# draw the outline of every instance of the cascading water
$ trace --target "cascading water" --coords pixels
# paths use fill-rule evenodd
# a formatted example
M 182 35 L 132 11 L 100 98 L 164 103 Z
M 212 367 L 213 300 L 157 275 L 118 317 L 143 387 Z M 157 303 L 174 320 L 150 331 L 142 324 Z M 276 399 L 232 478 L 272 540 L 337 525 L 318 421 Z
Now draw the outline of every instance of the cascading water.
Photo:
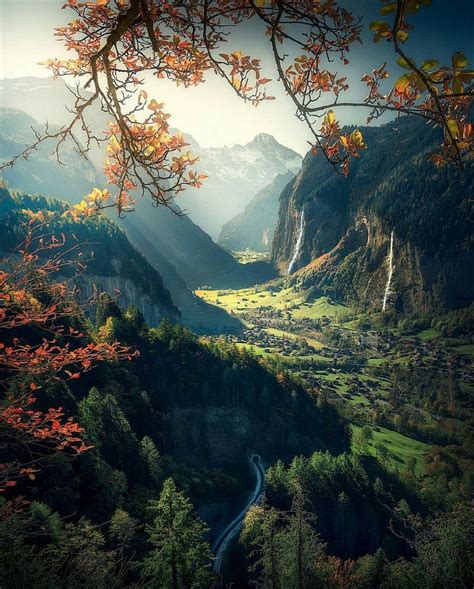
M 386 311 L 387 303 L 388 298 L 391 293 L 391 285 L 393 274 L 394 268 L 393 261 L 394 239 L 394 230 L 392 230 L 390 239 L 390 243 L 389 254 L 387 259 L 388 267 L 388 271 L 387 280 L 385 288 L 383 300 L 382 311 Z
M 288 266 L 287 275 L 291 274 L 294 266 L 300 253 L 301 245 L 302 245 L 304 230 L 304 211 L 301 211 L 299 231 L 297 239 L 293 256 Z

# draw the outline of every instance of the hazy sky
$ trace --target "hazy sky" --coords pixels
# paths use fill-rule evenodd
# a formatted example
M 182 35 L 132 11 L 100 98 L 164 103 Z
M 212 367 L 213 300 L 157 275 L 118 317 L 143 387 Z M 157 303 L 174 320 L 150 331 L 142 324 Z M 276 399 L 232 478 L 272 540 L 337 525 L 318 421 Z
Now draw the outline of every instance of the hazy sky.
M 302 153 L 306 152 L 309 135 L 304 124 L 296 119 L 291 101 L 285 96 L 277 82 L 269 84 L 269 92 L 278 99 L 255 108 L 242 102 L 220 78 L 210 75 L 205 84 L 191 89 L 178 88 L 168 81 L 151 81 L 147 87 L 148 93 L 166 104 L 166 109 L 172 114 L 171 125 L 192 134 L 201 145 L 207 147 L 249 142 L 258 132 L 266 132 L 273 135 L 282 143 Z M 1 39 L 0 44 L 0 77 L 45 76 L 47 71 L 36 63 L 49 57 L 62 57 L 65 53 L 61 45 L 53 36 L 53 28 L 68 21 L 73 12 L 61 9 L 64 0 L 0 0 Z M 433 6 L 417 15 L 409 52 L 417 59 L 436 58 L 445 63 L 454 51 L 463 49 L 474 62 L 474 0 L 433 0 Z M 365 43 L 354 51 L 351 58 L 350 76 L 357 81 L 362 74 L 387 60 L 394 75 L 399 72 L 388 43 L 374 45 L 367 30 L 370 20 L 376 19 L 380 4 L 378 0 L 341 0 L 340 4 L 364 16 Z M 255 57 L 261 58 L 264 64 L 271 64 L 270 49 L 257 25 L 246 26 L 240 29 L 226 50 L 241 49 Z M 337 116 L 345 123 L 364 124 L 367 113 L 347 108 Z M 361 98 L 361 86 L 356 84 L 359 91 L 351 90 L 348 98 Z M 267 66 L 265 72 L 266 77 L 275 77 L 271 66 Z

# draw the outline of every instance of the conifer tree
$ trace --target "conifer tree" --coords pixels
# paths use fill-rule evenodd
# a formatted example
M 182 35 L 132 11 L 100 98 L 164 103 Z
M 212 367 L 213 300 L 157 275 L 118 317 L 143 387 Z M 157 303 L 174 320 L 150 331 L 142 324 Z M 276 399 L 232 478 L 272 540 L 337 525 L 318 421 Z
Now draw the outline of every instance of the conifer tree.
M 282 539 L 282 546 L 280 552 L 280 562 L 282 566 L 282 587 L 289 589 L 312 589 L 319 586 L 316 564 L 323 554 L 324 550 L 324 545 L 314 528 L 314 516 L 305 509 L 307 500 L 301 487 L 297 485 L 290 512 L 288 516 L 288 524 Z
M 145 581 L 147 586 L 162 589 L 203 589 L 211 586 L 212 574 L 210 569 L 211 555 L 209 544 L 204 539 L 204 535 L 207 531 L 207 527 L 193 512 L 192 504 L 183 492 L 178 491 L 172 478 L 165 480 L 159 501 L 150 501 L 149 509 L 155 514 L 154 524 L 148 528 L 149 540 L 153 548 L 144 562 L 143 572 Z

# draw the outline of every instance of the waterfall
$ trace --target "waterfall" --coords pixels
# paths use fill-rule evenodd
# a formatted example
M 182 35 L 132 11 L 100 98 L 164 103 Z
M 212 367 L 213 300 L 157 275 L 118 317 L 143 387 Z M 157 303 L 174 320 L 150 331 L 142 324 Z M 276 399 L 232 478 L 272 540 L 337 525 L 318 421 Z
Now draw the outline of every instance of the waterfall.
M 393 263 L 394 235 L 394 230 L 392 230 L 390 240 L 390 245 L 389 252 L 387 260 L 388 266 L 388 271 L 387 280 L 385 288 L 383 300 L 382 311 L 386 311 L 387 302 L 388 298 L 391 293 L 391 284 L 393 275 L 394 267 Z
M 291 274 L 294 266 L 299 255 L 303 239 L 304 229 L 304 211 L 301 211 L 299 231 L 297 239 L 293 256 L 288 266 L 287 275 Z

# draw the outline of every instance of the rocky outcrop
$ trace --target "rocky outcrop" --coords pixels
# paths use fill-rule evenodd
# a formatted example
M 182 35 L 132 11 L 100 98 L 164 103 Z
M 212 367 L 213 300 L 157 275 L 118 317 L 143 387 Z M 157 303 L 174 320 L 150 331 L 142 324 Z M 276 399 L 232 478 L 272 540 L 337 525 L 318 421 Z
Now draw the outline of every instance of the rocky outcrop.
M 301 216 L 304 211 L 304 235 L 293 273 L 287 280 L 299 287 L 382 310 L 384 296 L 387 290 L 386 308 L 408 312 L 429 313 L 464 306 L 473 300 L 474 284 L 470 277 L 474 268 L 474 256 L 472 230 L 473 215 L 472 194 L 474 167 L 470 161 L 462 172 L 450 166 L 437 170 L 427 158 L 437 139 L 434 132 L 416 121 L 406 119 L 374 129 L 362 129 L 369 148 L 353 165 L 348 178 L 341 177 L 321 156 L 307 155 L 298 177 L 281 193 L 279 219 L 273 244 L 272 258 L 280 273 L 285 275 L 295 250 Z M 390 244 L 393 231 L 392 270 L 390 274 Z
M 177 309 L 168 305 L 162 303 L 159 298 L 152 296 L 153 290 L 142 286 L 129 279 L 123 277 L 118 274 L 114 276 L 104 276 L 89 274 L 84 274 L 77 281 L 77 286 L 80 292 L 85 298 L 91 295 L 94 288 L 100 292 L 106 292 L 117 300 L 118 305 L 125 309 L 132 305 L 138 307 L 149 327 L 156 327 L 164 318 L 174 321 L 179 321 L 180 317 Z

